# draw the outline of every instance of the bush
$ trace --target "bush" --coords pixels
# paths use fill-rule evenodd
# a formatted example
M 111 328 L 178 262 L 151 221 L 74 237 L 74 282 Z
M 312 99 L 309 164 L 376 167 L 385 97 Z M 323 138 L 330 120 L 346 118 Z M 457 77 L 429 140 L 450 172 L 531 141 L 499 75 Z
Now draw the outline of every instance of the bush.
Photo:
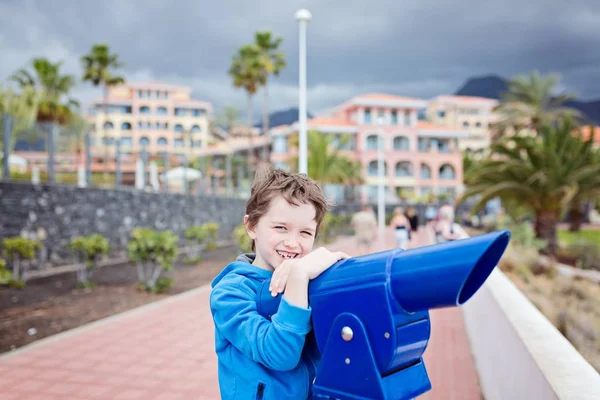
M 219 224 L 215 223 L 207 223 L 202 225 L 188 228 L 185 232 L 185 238 L 197 245 L 194 249 L 192 255 L 186 259 L 189 262 L 199 262 L 201 254 L 203 250 L 212 250 L 216 249 L 216 241 L 218 236 Z
M 567 247 L 566 252 L 570 255 L 576 257 L 576 267 L 583 269 L 587 269 L 600 270 L 600 246 L 593 242 L 584 239 L 575 241 L 575 242 Z
M 110 247 L 108 240 L 103 236 L 99 234 L 94 234 L 84 237 L 77 237 L 70 242 L 69 248 L 77 254 L 84 263 L 82 267 L 78 271 L 78 287 L 92 287 L 93 283 L 90 281 L 93 271 L 96 267 L 99 259 L 102 255 L 108 254 Z
M 12 274 L 10 271 L 6 270 L 6 261 L 0 258 L 0 285 L 4 285 L 9 284 L 12 280 Z
M 179 239 L 171 230 L 160 232 L 146 228 L 137 228 L 132 233 L 132 237 L 128 245 L 128 254 L 131 261 L 136 263 L 140 285 L 143 289 L 149 292 L 156 292 L 157 288 L 157 283 L 163 270 L 167 272 L 171 271 L 174 263 L 177 257 L 177 243 Z
M 232 235 L 239 248 L 240 251 L 244 253 L 250 253 L 252 250 L 252 239 L 249 237 L 244 224 L 239 224 L 233 231 Z
M 20 237 L 12 237 L 4 239 L 3 244 L 4 249 L 3 254 L 6 259 L 12 263 L 12 272 L 13 280 L 21 283 L 16 286 L 24 286 L 24 280 L 23 278 L 25 270 L 22 268 L 21 261 L 26 260 L 34 260 L 36 253 L 41 247 L 40 241 L 28 239 Z

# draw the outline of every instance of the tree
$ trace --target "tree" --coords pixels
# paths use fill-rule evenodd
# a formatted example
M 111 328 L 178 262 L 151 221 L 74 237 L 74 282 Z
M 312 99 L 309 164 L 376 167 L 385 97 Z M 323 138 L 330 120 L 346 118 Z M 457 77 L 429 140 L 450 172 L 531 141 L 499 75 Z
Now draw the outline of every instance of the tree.
M 41 97 L 41 93 L 33 87 L 24 87 L 20 93 L 17 93 L 12 90 L 4 88 L 0 84 L 0 137 L 3 137 L 3 124 L 1 121 L 4 115 L 8 114 L 11 119 L 12 127 L 11 141 L 8 145 L 8 150 L 12 151 L 18 138 L 22 137 L 25 132 L 33 126 L 37 118 L 38 108 Z M 4 143 L 3 140 L 1 149 L 4 154 Z
M 259 75 L 261 79 L 260 84 L 263 88 L 264 92 L 263 117 L 263 133 L 266 142 L 265 149 L 265 161 L 270 162 L 270 156 L 269 145 L 270 141 L 269 126 L 268 84 L 269 76 L 272 74 L 276 76 L 284 69 L 286 65 L 285 54 L 278 50 L 283 40 L 281 37 L 273 38 L 272 34 L 269 30 L 264 32 L 256 32 L 255 37 L 255 43 L 259 50 L 260 65 L 264 71 Z
M 73 107 L 79 107 L 79 103 L 75 100 L 68 97 L 63 104 L 63 97 L 66 97 L 75 85 L 75 78 L 71 75 L 61 75 L 60 69 L 62 65 L 62 61 L 54 63 L 45 58 L 35 58 L 32 63 L 34 74 L 32 74 L 26 69 L 21 69 L 11 76 L 10 80 L 17 82 L 22 89 L 31 88 L 39 93 L 39 99 L 36 117 L 37 122 L 47 122 L 56 123 L 63 125 L 70 122 L 74 115 Z
M 124 64 L 118 60 L 118 54 L 112 53 L 111 55 L 108 44 L 94 44 L 91 49 L 90 53 L 81 57 L 82 66 L 84 70 L 83 82 L 90 81 L 96 87 L 103 86 L 103 106 L 104 120 L 106 123 L 107 117 L 107 108 L 109 87 L 125 83 L 124 77 L 114 75 L 112 70 L 123 67 Z M 108 165 L 108 148 L 106 145 L 108 142 L 106 131 L 103 126 L 103 135 L 105 147 L 104 172 L 106 176 Z
M 250 171 L 255 171 L 256 164 L 254 153 L 252 128 L 253 114 L 253 110 L 252 99 L 258 89 L 259 83 L 265 80 L 262 78 L 263 70 L 261 65 L 260 50 L 257 46 L 252 44 L 243 46 L 239 48 L 237 53 L 232 57 L 232 61 L 228 73 L 232 78 L 234 87 L 245 89 L 248 99 L 247 122 L 249 137 L 249 153 L 248 162 Z
M 363 182 L 362 173 L 362 168 L 359 162 L 350 159 L 339 153 L 341 148 L 342 150 L 352 138 L 348 135 L 342 135 L 336 145 L 334 142 L 334 136 L 315 131 L 308 131 L 308 176 L 317 181 L 324 184 L 359 184 Z M 297 170 L 298 162 L 297 157 L 291 159 L 292 166 L 292 170 Z M 290 145 L 297 147 L 297 135 L 291 139 Z
M 582 116 L 577 110 L 562 106 L 565 102 L 574 98 L 571 94 L 553 95 L 560 80 L 560 76 L 553 74 L 543 76 L 537 71 L 533 71 L 530 75 L 514 77 L 509 83 L 508 90 L 503 96 L 500 103 L 494 111 L 499 115 L 499 119 L 493 126 L 494 140 L 504 136 L 510 131 L 517 133 L 524 129 L 531 129 L 536 135 L 544 124 L 555 124 L 568 115 L 574 122 Z
M 600 163 L 596 162 L 597 156 L 592 146 L 592 138 L 584 141 L 580 136 L 573 134 L 574 124 L 569 116 L 555 124 L 546 124 L 541 127 L 537 137 L 529 136 L 513 136 L 504 138 L 491 145 L 491 156 L 481 162 L 469 172 L 466 181 L 470 183 L 465 191 L 458 200 L 458 204 L 473 196 L 480 196 L 473 210 L 481 209 L 487 201 L 496 197 L 506 200 L 516 201 L 531 210 L 535 217 L 535 227 L 536 237 L 546 240 L 548 253 L 553 254 L 557 248 L 556 226 L 570 202 L 578 196 L 590 195 L 598 191 L 590 188 L 590 182 L 597 182 L 600 176 Z

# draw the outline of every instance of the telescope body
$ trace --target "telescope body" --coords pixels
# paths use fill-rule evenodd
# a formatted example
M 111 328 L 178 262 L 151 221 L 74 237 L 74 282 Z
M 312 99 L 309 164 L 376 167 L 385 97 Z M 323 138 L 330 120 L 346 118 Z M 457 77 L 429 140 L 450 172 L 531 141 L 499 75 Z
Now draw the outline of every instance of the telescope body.
M 499 261 L 509 242 L 509 231 L 500 231 L 465 239 L 407 250 L 396 249 L 348 259 L 336 263 L 309 284 L 309 303 L 312 309 L 312 323 L 317 346 L 321 356 L 312 390 L 315 399 L 411 399 L 429 390 L 431 386 L 422 357 L 430 338 L 431 326 L 428 309 L 461 306 L 480 288 Z M 282 295 L 273 298 L 268 290 L 270 281 L 265 281 L 257 297 L 257 311 L 268 319 L 277 312 Z

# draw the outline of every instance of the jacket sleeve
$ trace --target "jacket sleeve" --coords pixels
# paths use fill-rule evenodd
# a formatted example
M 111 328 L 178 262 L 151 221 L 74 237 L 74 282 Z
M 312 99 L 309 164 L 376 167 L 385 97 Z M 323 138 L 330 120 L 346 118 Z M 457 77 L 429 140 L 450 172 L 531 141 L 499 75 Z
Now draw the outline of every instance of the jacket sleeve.
M 288 303 L 283 296 L 279 308 L 270 321 L 258 313 L 256 305 L 256 294 L 249 288 L 239 282 L 222 282 L 213 289 L 210 299 L 211 309 L 216 329 L 234 346 L 248 357 L 272 370 L 285 371 L 295 368 L 299 363 L 306 337 L 311 328 L 310 324 L 311 310 L 297 307 Z

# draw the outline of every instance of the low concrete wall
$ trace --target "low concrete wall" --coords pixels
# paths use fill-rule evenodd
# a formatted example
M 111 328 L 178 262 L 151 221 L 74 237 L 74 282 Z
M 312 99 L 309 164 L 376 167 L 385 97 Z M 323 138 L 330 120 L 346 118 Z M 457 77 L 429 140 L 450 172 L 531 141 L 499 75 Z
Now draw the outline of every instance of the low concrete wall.
M 462 308 L 474 358 L 479 375 L 482 392 L 486 400 L 525 399 L 600 399 L 600 376 L 572 345 L 500 270 L 496 269 L 483 286 Z

